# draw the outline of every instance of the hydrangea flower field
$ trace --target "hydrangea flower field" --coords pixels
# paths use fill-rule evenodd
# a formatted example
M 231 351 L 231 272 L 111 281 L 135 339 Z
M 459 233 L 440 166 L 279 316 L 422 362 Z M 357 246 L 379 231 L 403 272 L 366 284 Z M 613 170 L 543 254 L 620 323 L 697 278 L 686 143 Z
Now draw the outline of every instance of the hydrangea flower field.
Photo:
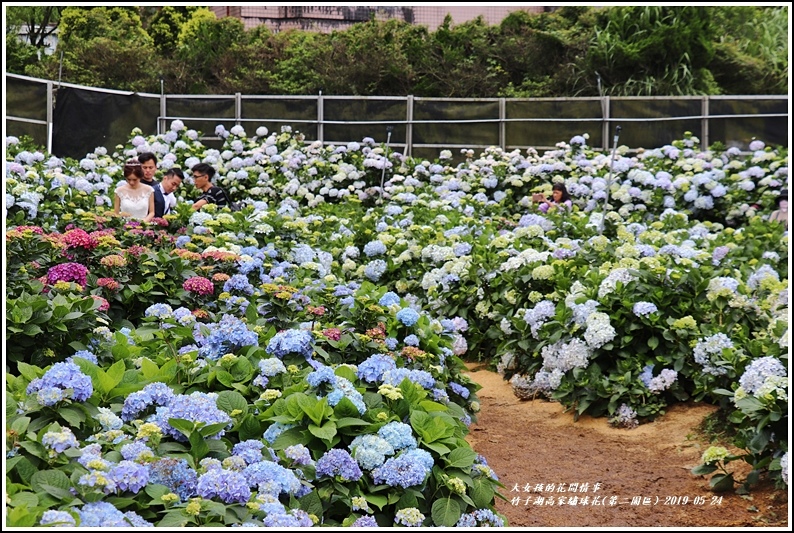
M 300 132 L 217 128 L 223 147 L 204 147 L 198 132 L 175 120 L 167 133 L 147 137 L 134 130 L 127 145 L 97 149 L 79 161 L 57 159 L 13 137 L 6 138 L 6 498 L 8 526 L 484 527 L 509 525 L 493 506 L 506 487 L 465 438 L 479 410 L 478 385 L 468 378 L 464 360 L 489 361 L 511 384 L 518 397 L 552 399 L 570 409 L 572 422 L 582 414 L 602 416 L 620 432 L 660 416 L 674 402 L 696 400 L 720 405 L 733 429 L 739 456 L 711 447 L 694 473 L 708 475 L 715 491 L 740 485 L 724 468 L 729 461 L 744 460 L 754 467 L 744 489 L 763 476 L 788 484 L 788 231 L 767 218 L 788 182 L 788 151 L 753 140 L 750 152 L 716 146 L 704 148 L 691 133 L 660 148 L 604 153 L 588 148 L 586 133 L 541 154 L 534 150 L 441 151 L 436 161 L 410 158 L 370 138 L 340 146 L 306 143 Z M 176 212 L 144 224 L 112 214 L 112 196 L 126 158 L 144 152 L 157 153 L 160 171 L 207 162 L 218 170 L 214 181 L 244 206 L 239 212 L 210 205 L 194 213 L 189 200 L 199 195 L 187 177 Z M 540 213 L 530 197 L 562 181 L 572 196 L 573 208 Z

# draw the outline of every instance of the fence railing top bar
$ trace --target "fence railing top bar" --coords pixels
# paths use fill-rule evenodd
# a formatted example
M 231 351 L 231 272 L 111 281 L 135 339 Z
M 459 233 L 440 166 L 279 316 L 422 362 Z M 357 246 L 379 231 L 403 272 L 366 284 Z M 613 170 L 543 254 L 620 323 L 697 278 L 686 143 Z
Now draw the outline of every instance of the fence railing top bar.
M 4 77 L 9 77 L 27 81 L 42 83 L 46 83 L 51 81 L 57 84 L 57 81 L 50 80 L 11 73 L 6 72 Z
M 358 100 L 384 100 L 405 101 L 407 98 L 407 96 L 362 96 L 340 95 L 322 95 L 324 100 L 349 100 L 353 99 Z
M 580 102 L 584 101 L 599 102 L 604 98 L 600 97 L 541 97 L 525 98 L 518 97 L 514 98 L 505 98 L 506 101 L 510 103 L 515 102 L 565 102 L 569 101 Z
M 241 98 L 246 99 L 295 99 L 316 100 L 319 95 L 291 95 L 253 94 L 240 94 Z M 323 94 L 323 98 L 331 98 L 324 95 Z M 365 98 L 364 96 L 359 98 Z
M 172 98 L 191 99 L 223 99 L 234 100 L 237 98 L 236 95 L 199 95 L 177 94 L 164 94 L 166 99 Z M 158 98 L 161 96 L 157 94 Z
M 711 100 L 788 100 L 790 95 L 711 95 L 707 97 Z
M 128 96 L 135 95 L 150 98 L 155 98 L 159 99 L 161 95 L 152 93 L 129 91 L 125 91 L 93 87 L 86 86 L 64 82 L 59 83 L 56 81 L 52 81 L 55 87 L 66 87 L 84 90 L 93 91 L 111 94 L 124 95 Z M 50 80 L 42 80 L 46 82 Z

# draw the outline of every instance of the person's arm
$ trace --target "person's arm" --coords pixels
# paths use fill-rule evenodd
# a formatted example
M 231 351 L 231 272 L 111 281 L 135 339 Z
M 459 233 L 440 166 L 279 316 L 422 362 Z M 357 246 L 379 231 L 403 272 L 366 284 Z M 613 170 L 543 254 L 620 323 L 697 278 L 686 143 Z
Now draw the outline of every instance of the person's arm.
M 545 214 L 548 212 L 549 208 L 552 204 L 546 199 L 543 199 L 539 204 L 538 210 Z
M 149 197 L 149 207 L 147 216 L 142 220 L 145 222 L 150 222 L 154 218 L 155 212 L 154 192 L 153 190 Z
M 205 205 L 208 203 L 206 199 L 200 198 L 200 199 L 194 202 L 192 206 L 193 211 L 194 210 L 199 210 Z

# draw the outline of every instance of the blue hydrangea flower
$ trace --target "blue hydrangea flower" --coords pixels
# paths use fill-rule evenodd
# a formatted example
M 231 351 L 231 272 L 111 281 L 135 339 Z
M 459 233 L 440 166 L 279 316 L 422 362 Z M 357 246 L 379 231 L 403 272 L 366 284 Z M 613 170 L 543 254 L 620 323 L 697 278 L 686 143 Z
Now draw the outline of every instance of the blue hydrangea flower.
M 207 499 L 211 499 L 216 497 L 226 503 L 236 503 L 243 504 L 247 503 L 251 495 L 251 492 L 247 481 L 244 475 L 240 473 L 223 469 L 213 469 L 200 476 L 197 483 L 196 491 L 200 497 Z
M 396 450 L 400 450 L 406 448 L 417 448 L 417 442 L 413 434 L 413 430 L 410 425 L 397 421 L 393 421 L 381 427 L 378 431 L 378 435 L 384 439 Z
M 326 452 L 316 463 L 316 474 L 318 478 L 325 477 L 337 477 L 343 481 L 357 481 L 363 474 L 358 464 L 352 456 L 346 450 L 335 448 Z
M 293 465 L 298 466 L 314 464 L 310 451 L 307 447 L 301 444 L 286 447 L 284 451 L 286 458 L 291 460 Z
M 48 399 L 37 396 L 38 401 L 44 399 L 43 405 L 53 405 L 62 398 L 68 398 L 83 402 L 93 394 L 93 386 L 90 377 L 84 374 L 77 365 L 71 362 L 60 362 L 55 364 L 40 378 L 36 378 L 29 383 L 26 390 L 29 396 L 40 391 L 49 390 Z
M 73 355 L 66 359 L 67 362 L 73 362 L 72 360 L 78 357 L 86 360 L 94 364 L 98 364 L 98 360 L 95 354 L 88 350 L 79 350 Z
M 151 406 L 160 406 L 165 405 L 170 402 L 174 395 L 173 391 L 164 383 L 160 382 L 156 382 L 147 385 L 140 391 L 132 393 L 125 399 L 122 411 L 122 420 L 129 421 L 135 419 L 142 412 Z
M 367 257 L 371 257 L 384 254 L 386 253 L 387 249 L 384 243 L 379 240 L 374 240 L 367 243 L 364 247 L 364 252 Z
M 285 424 L 277 422 L 270 425 L 263 435 L 263 439 L 272 444 L 281 433 L 296 426 L 293 424 Z
M 358 378 L 367 382 L 372 383 L 380 382 L 383 378 L 384 373 L 397 368 L 395 361 L 389 356 L 382 354 L 374 354 L 358 365 L 358 368 L 356 373 Z
M 305 378 L 310 387 L 315 388 L 319 387 L 323 383 L 327 383 L 333 386 L 335 385 L 337 376 L 335 374 L 333 368 L 326 366 L 320 366 L 314 371 L 308 374 Z
M 419 346 L 420 342 L 419 338 L 414 334 L 412 334 L 405 337 L 404 341 L 403 341 L 405 345 L 410 346 L 415 346 L 413 347 Z
M 400 297 L 395 293 L 391 291 L 388 291 L 381 297 L 378 303 L 384 307 L 388 307 L 392 305 L 400 305 Z
M 270 341 L 265 352 L 275 355 L 280 358 L 292 353 L 303 355 L 307 360 L 311 357 L 313 350 L 312 342 L 313 338 L 311 331 L 299 329 L 289 329 L 277 333 Z
M 184 419 L 193 422 L 202 422 L 207 425 L 219 423 L 229 424 L 233 421 L 228 414 L 218 408 L 216 403 L 217 393 L 204 393 L 196 391 L 188 395 L 175 395 L 167 405 L 158 407 L 152 421 L 159 426 L 164 435 L 169 435 L 179 442 L 187 442 L 188 438 L 170 425 L 168 420 L 172 418 Z M 207 438 L 214 439 L 220 439 L 224 434 L 226 430 L 222 430 Z
M 265 493 L 270 494 L 277 497 L 280 494 L 295 494 L 301 487 L 300 481 L 296 476 L 294 472 L 272 461 L 260 461 L 247 466 L 242 473 L 250 487 L 257 487 L 260 494 Z
M 96 420 L 100 423 L 104 431 L 115 430 L 121 429 L 124 421 L 109 409 L 105 407 L 98 407 L 99 414 L 96 416 Z
M 249 281 L 246 275 L 240 274 L 234 274 L 224 283 L 223 290 L 226 292 L 238 291 L 250 296 L 254 294 L 254 286 Z
M 136 527 L 154 527 L 154 525 L 146 521 L 134 512 L 130 511 L 123 513 L 117 509 L 109 502 L 97 501 L 99 502 L 87 503 L 81 509 L 77 510 L 80 520 L 80 527 L 101 527 L 106 528 L 111 527 L 128 528 L 131 524 Z
M 428 372 L 423 370 L 402 368 L 394 368 L 384 372 L 382 378 L 383 383 L 397 387 L 406 378 L 428 390 L 434 388 L 436 382 L 432 375 Z
M 162 320 L 174 317 L 173 316 L 173 310 L 171 306 L 167 304 L 161 303 L 157 303 L 159 304 L 154 304 L 147 308 L 144 313 L 146 317 L 153 317 Z
M 371 474 L 373 481 L 377 484 L 385 484 L 390 486 L 406 488 L 423 484 L 433 465 L 433 460 L 429 453 L 424 450 L 416 448 L 404 452 L 399 456 L 386 460 L 382 466 L 373 470 Z
M 371 516 L 366 515 L 358 518 L 352 523 L 350 527 L 359 527 L 370 528 L 379 527 L 375 518 Z
M 207 359 L 216 360 L 222 356 L 244 346 L 258 345 L 258 335 L 249 329 L 247 324 L 240 319 L 232 315 L 224 314 L 219 323 L 205 325 L 209 332 L 207 336 L 200 332 L 193 335 L 200 344 L 199 354 Z
M 108 477 L 112 479 L 118 489 L 122 491 L 138 492 L 147 485 L 150 476 L 149 471 L 144 465 L 128 460 L 122 460 L 108 472 Z
M 410 327 L 414 325 L 419 319 L 419 315 L 414 309 L 410 308 L 403 308 L 397 312 L 396 317 L 400 322 L 406 326 Z
M 39 524 L 43 526 L 68 527 L 75 527 L 76 523 L 74 517 L 66 511 L 47 510 L 43 514 Z
M 367 264 L 364 274 L 367 278 L 374 282 L 379 281 L 382 275 L 386 272 L 388 265 L 384 260 L 380 259 L 376 259 Z
M 250 439 L 245 441 L 235 444 L 232 450 L 233 455 L 242 457 L 248 465 L 254 463 L 261 461 L 263 459 L 262 450 L 264 448 L 264 444 L 260 440 Z
M 382 465 L 385 461 L 386 455 L 392 455 L 395 451 L 392 445 L 386 440 L 378 435 L 367 434 L 358 436 L 353 440 L 349 446 L 350 453 L 358 462 L 362 469 L 367 470 L 371 470 Z
M 121 454 L 124 459 L 133 461 L 144 462 L 148 459 L 154 458 L 153 450 L 146 445 L 143 441 L 136 440 L 134 442 L 123 445 L 120 451 Z

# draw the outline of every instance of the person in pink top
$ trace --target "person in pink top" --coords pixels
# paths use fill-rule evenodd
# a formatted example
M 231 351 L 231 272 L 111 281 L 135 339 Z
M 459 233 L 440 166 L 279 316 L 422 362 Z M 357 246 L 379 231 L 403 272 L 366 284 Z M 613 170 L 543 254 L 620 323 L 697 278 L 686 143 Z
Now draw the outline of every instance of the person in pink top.
M 572 207 L 572 202 L 569 194 L 564 184 L 562 183 L 555 183 L 552 187 L 552 193 L 550 197 L 546 198 L 540 193 L 533 195 L 533 201 L 540 204 L 538 208 L 542 213 L 546 213 L 551 209 L 555 209 L 562 205 L 566 206 L 569 211 Z

